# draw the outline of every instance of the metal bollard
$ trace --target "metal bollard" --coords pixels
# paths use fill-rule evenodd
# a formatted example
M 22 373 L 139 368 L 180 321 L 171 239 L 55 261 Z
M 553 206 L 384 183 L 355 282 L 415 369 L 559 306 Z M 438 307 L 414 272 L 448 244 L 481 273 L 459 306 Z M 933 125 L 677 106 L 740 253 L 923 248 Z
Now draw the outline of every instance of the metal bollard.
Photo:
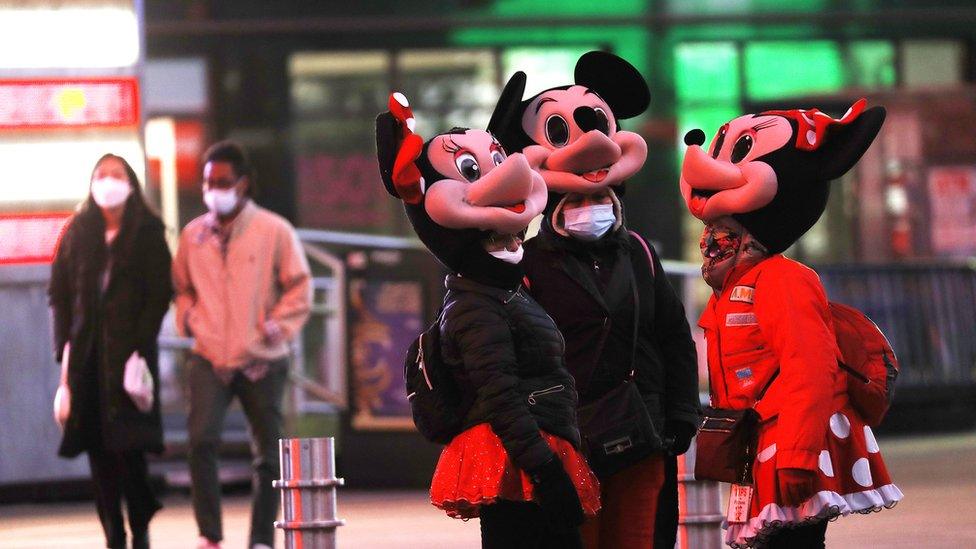
M 275 521 L 275 527 L 285 530 L 285 549 L 334 549 L 336 545 L 336 528 L 345 524 L 344 520 L 337 518 L 336 489 L 344 484 L 344 480 L 335 477 L 334 438 L 279 439 L 281 480 L 275 480 L 272 486 L 282 490 L 283 521 Z
M 688 452 L 678 458 L 679 518 L 679 534 L 677 546 L 681 549 L 717 549 L 724 546 L 721 524 L 725 518 L 721 508 L 721 490 L 718 482 L 696 480 L 694 474 L 696 445 L 693 440 Z

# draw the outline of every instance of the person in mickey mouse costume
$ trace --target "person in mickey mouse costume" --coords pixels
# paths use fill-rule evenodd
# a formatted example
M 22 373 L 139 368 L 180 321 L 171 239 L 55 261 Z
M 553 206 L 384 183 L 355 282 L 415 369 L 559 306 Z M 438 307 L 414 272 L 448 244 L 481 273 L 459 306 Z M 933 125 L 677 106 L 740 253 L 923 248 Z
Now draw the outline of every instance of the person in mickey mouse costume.
M 744 515 L 727 521 L 725 542 L 732 547 L 823 548 L 828 519 L 853 513 L 867 513 L 896 505 L 903 495 L 890 478 L 872 430 L 851 403 L 826 294 L 817 274 L 811 269 L 781 255 L 817 221 L 826 207 L 830 181 L 841 176 L 854 166 L 878 134 L 886 115 L 882 107 L 867 108 L 863 98 L 837 120 L 816 109 L 772 111 L 738 117 L 721 127 L 707 150 L 701 147 L 706 137 L 700 129 L 689 132 L 680 181 L 681 193 L 691 213 L 706 224 L 701 240 L 703 278 L 714 291 L 699 321 L 706 334 L 712 407 L 739 410 L 751 407 L 761 416 L 752 471 L 751 499 L 743 501 Z
M 603 407 L 617 407 L 623 399 L 616 396 L 623 384 L 637 385 L 639 408 L 647 409 L 649 433 L 645 444 L 638 443 L 629 425 L 601 424 L 598 429 L 615 434 L 588 447 L 590 463 L 601 480 L 602 512 L 582 526 L 585 547 L 614 549 L 674 547 L 677 525 L 676 456 L 686 452 L 699 422 L 697 355 L 682 304 L 669 282 L 655 251 L 640 235 L 627 229 L 622 201 L 624 183 L 643 167 L 648 148 L 639 134 L 621 129 L 619 121 L 637 116 L 648 107 L 650 96 L 646 82 L 633 66 L 613 54 L 595 51 L 583 55 L 576 64 L 574 84 L 552 88 L 522 100 L 527 76 L 519 71 L 509 80 L 488 125 L 508 150 L 521 151 L 545 180 L 551 196 L 538 235 L 525 243 L 525 273 L 530 292 L 554 319 L 567 340 L 566 362 L 580 392 L 581 414 L 609 417 Z M 623 441 L 605 463 L 596 456 L 607 442 Z

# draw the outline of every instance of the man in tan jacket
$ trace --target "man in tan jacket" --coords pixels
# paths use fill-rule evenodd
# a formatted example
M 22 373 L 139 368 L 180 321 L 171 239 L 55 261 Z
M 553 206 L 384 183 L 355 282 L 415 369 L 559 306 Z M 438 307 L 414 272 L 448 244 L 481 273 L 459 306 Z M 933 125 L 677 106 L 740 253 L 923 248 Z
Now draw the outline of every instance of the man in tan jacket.
M 182 232 L 173 268 L 178 330 L 195 340 L 189 363 L 190 410 L 188 423 L 193 507 L 200 535 L 198 548 L 220 548 L 222 533 L 217 457 L 225 413 L 235 396 L 239 399 L 250 426 L 254 464 L 252 514 L 250 541 L 251 548 L 273 547 L 273 525 L 278 509 L 278 497 L 271 485 L 279 470 L 277 441 L 281 435 L 281 404 L 288 369 L 289 342 L 298 336 L 310 312 L 311 291 L 310 269 L 293 227 L 285 219 L 256 205 L 251 199 L 253 171 L 243 148 L 227 140 L 214 145 L 204 154 L 203 193 L 209 212 L 191 221 Z

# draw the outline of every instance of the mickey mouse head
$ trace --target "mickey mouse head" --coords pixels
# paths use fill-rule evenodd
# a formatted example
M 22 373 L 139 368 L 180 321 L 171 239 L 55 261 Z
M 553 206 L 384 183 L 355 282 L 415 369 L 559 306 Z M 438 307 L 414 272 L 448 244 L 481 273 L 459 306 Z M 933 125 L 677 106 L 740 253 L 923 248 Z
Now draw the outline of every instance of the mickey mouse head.
M 646 143 L 638 134 L 619 130 L 619 120 L 638 116 L 648 107 L 650 96 L 646 83 L 634 67 L 619 57 L 605 52 L 593 51 L 583 55 L 577 62 L 574 76 L 575 84 L 548 89 L 527 100 L 522 100 L 526 78 L 525 72 L 516 72 L 508 82 L 496 106 L 489 127 L 509 150 L 521 150 L 542 175 L 551 191 L 589 194 L 608 186 L 619 185 L 642 167 L 647 155 Z

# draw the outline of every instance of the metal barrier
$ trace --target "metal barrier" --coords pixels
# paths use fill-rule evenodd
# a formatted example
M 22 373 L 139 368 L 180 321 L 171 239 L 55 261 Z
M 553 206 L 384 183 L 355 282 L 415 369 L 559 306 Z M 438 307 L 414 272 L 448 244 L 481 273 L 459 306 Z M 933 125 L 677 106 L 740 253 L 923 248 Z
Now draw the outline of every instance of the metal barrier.
M 679 522 L 679 533 L 676 547 L 683 549 L 718 549 L 724 546 L 721 525 L 726 515 L 722 513 L 721 490 L 719 482 L 698 480 L 694 478 L 695 460 L 695 445 L 694 440 L 687 453 L 678 458 Z
M 345 481 L 335 476 L 334 437 L 323 438 L 283 439 L 279 440 L 281 479 L 273 482 L 275 488 L 282 490 L 281 499 L 284 520 L 275 522 L 275 527 L 285 531 L 285 549 L 332 549 L 336 547 L 336 529 L 346 523 L 337 517 L 336 491 Z
M 818 269 L 830 299 L 856 307 L 870 317 L 887 336 L 902 365 L 898 383 L 899 390 L 905 387 L 976 386 L 976 273 L 973 265 L 893 265 L 889 266 L 825 266 Z

